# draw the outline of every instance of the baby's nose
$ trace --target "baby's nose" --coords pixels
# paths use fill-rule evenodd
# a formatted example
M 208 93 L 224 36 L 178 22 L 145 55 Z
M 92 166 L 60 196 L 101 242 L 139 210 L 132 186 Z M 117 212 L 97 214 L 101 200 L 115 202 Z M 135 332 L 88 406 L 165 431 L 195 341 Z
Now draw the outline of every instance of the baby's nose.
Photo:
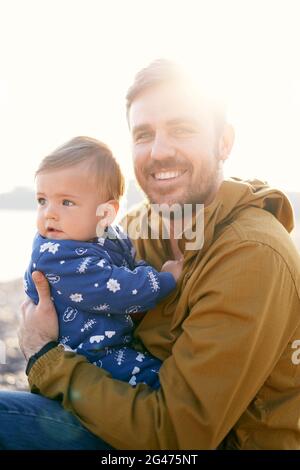
M 46 213 L 46 218 L 49 219 L 56 219 L 57 221 L 58 217 L 58 212 L 54 207 L 49 205 L 47 208 Z

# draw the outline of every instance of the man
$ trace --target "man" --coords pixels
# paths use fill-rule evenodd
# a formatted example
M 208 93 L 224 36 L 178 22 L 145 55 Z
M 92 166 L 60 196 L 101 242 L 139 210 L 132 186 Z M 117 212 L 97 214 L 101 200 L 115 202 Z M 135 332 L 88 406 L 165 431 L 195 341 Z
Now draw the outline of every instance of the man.
M 41 274 L 35 274 L 40 303 L 36 308 L 28 301 L 24 305 L 20 341 L 25 356 L 29 361 L 29 381 L 32 391 L 38 395 L 29 395 L 33 407 L 34 398 L 46 407 L 48 402 L 45 397 L 57 400 L 51 402 L 60 421 L 70 419 L 58 402 L 77 417 L 84 427 L 113 447 L 121 449 L 300 449 L 300 257 L 288 234 L 293 226 L 292 210 L 286 196 L 260 182 L 243 182 L 237 179 L 223 181 L 223 164 L 230 152 L 233 142 L 233 129 L 227 124 L 224 114 L 212 101 L 198 95 L 190 84 L 186 84 L 175 66 L 166 61 L 157 61 L 139 73 L 128 95 L 128 120 L 133 142 L 133 155 L 136 178 L 152 204 L 204 204 L 204 243 L 198 249 L 187 249 L 188 238 L 185 232 L 180 240 L 171 232 L 171 239 L 137 239 L 137 253 L 158 268 L 170 257 L 177 259 L 184 253 L 183 273 L 176 292 L 146 315 L 137 328 L 136 336 L 152 353 L 165 361 L 160 371 L 161 389 L 153 391 L 143 383 L 135 388 L 112 379 L 106 372 L 90 364 L 81 356 L 57 346 L 57 323 L 47 284 Z M 56 423 L 56 434 L 64 432 L 63 424 Z M 99 438 L 98 446 L 104 445 Z

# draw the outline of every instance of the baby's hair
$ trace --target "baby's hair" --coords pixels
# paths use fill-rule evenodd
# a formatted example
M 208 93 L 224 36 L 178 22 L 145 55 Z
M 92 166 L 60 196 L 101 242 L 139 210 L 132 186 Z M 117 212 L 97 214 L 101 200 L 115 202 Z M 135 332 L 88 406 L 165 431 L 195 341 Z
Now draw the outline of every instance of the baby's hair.
M 74 166 L 83 162 L 87 162 L 87 168 L 91 174 L 91 176 L 96 182 L 100 192 L 105 194 L 105 198 L 119 200 L 124 193 L 124 179 L 120 167 L 108 146 L 100 141 L 90 137 L 82 136 L 78 136 L 73 138 L 61 146 L 56 149 L 42 160 L 34 176 L 36 176 L 40 174 Z

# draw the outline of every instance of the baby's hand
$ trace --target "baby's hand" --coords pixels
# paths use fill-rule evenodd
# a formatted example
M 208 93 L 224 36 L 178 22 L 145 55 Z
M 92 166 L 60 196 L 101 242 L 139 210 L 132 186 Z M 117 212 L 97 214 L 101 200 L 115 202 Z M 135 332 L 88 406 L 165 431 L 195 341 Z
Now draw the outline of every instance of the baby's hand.
M 177 282 L 181 274 L 183 266 L 183 259 L 180 260 L 169 260 L 164 263 L 161 269 L 162 272 L 170 272 L 174 277 Z

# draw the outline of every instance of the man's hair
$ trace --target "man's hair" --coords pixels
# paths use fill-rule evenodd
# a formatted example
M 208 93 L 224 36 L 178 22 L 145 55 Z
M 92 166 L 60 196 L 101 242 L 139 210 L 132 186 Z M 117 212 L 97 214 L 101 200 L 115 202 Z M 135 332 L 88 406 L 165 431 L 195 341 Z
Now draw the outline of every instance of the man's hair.
M 226 120 L 226 111 L 224 103 L 219 102 L 209 94 L 205 95 L 203 90 L 201 90 L 199 84 L 195 82 L 189 74 L 178 64 L 169 60 L 163 59 L 159 59 L 152 62 L 146 67 L 140 70 L 136 75 L 133 83 L 128 90 L 126 97 L 126 104 L 127 118 L 128 120 L 130 108 L 133 102 L 140 94 L 153 87 L 167 84 L 181 86 L 186 89 L 195 90 L 195 98 L 202 100 L 208 104 L 214 115 L 217 129 L 222 128 Z
M 75 166 L 83 162 L 86 162 L 88 170 L 96 183 L 98 189 L 105 198 L 119 200 L 124 193 L 124 178 L 119 165 L 108 146 L 99 140 L 89 137 L 83 136 L 79 136 L 73 138 L 61 146 L 56 149 L 42 160 L 34 176 L 44 173 Z

